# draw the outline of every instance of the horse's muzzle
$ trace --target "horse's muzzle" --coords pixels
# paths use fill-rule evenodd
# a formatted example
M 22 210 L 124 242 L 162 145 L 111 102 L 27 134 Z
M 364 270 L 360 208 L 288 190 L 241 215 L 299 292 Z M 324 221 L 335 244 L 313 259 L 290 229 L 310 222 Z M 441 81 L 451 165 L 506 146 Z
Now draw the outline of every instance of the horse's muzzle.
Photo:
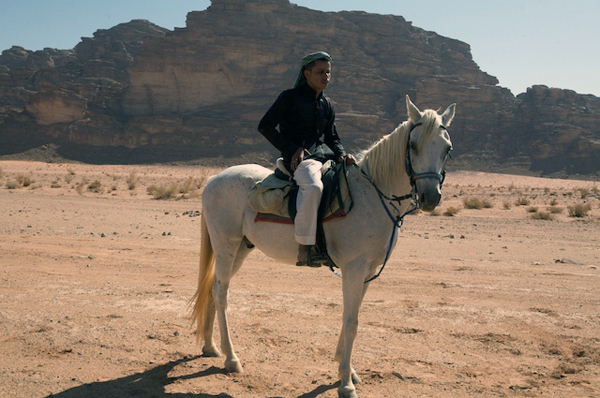
M 419 207 L 422 211 L 429 212 L 433 211 L 440 202 L 441 200 L 441 192 L 437 183 L 435 187 L 431 187 L 419 193 L 418 197 Z

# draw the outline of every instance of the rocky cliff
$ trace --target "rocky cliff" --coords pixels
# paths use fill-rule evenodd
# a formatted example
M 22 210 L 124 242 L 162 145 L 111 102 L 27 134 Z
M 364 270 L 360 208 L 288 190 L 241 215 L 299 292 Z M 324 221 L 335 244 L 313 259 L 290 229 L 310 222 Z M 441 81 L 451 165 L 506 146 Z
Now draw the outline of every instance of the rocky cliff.
M 362 12 L 321 12 L 293 5 L 286 0 L 213 0 L 208 10 L 188 13 L 186 28 L 169 31 L 140 19 L 95 33 L 93 38 L 85 38 L 72 50 L 28 51 L 14 46 L 0 55 L 0 155 L 15 152 L 46 142 L 57 142 L 69 156 L 89 161 L 135 162 L 196 159 L 207 156 L 236 156 L 250 152 L 276 153 L 256 130 L 259 119 L 281 91 L 293 85 L 301 56 L 316 50 L 327 50 L 333 57 L 333 80 L 327 93 L 336 106 L 338 127 L 349 150 L 362 149 L 406 119 L 404 96 L 408 93 L 421 108 L 441 108 L 457 101 L 457 116 L 451 130 L 458 160 L 462 165 L 499 171 L 515 166 L 536 171 L 591 174 L 600 172 L 600 98 L 536 85 L 516 98 L 510 91 L 499 86 L 496 78 L 481 71 L 472 58 L 468 44 L 417 28 L 400 16 L 370 14 Z

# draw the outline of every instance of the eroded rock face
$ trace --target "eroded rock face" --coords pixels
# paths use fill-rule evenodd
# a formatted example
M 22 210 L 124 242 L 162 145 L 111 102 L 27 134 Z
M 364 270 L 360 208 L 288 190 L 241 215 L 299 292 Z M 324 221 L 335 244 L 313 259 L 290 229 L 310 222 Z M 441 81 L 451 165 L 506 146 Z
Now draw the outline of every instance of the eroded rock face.
M 457 116 L 451 128 L 456 154 L 499 172 L 507 161 L 541 170 L 564 170 L 588 174 L 598 171 L 600 131 L 599 98 L 536 85 L 516 98 L 508 89 L 500 87 L 496 78 L 480 70 L 472 58 L 468 44 L 417 28 L 400 16 L 370 14 L 363 12 L 321 12 L 293 5 L 287 0 L 213 0 L 208 10 L 189 12 L 186 28 L 169 31 L 140 19 L 95 33 L 93 38 L 85 38 L 72 50 L 28 51 L 17 47 L 4 51 L 0 57 L 0 140 L 23 129 L 57 140 L 78 145 L 156 149 L 156 162 L 165 151 L 186 158 L 221 155 L 272 148 L 255 129 L 260 118 L 282 90 L 293 86 L 302 56 L 315 50 L 327 50 L 333 57 L 333 79 L 327 93 L 336 106 L 338 128 L 348 149 L 364 148 L 406 119 L 404 96 L 408 93 L 420 108 L 443 108 L 457 101 Z

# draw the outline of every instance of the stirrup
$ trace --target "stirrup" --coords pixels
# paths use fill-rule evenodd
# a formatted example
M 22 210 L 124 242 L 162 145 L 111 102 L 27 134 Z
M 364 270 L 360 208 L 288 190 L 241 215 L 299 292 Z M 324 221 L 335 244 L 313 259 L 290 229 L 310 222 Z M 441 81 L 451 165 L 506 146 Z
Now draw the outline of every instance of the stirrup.
M 314 245 L 308 251 L 306 260 L 296 262 L 296 266 L 306 266 L 316 268 L 320 267 L 325 264 L 329 261 L 328 255 L 322 253 L 318 253 L 314 251 Z

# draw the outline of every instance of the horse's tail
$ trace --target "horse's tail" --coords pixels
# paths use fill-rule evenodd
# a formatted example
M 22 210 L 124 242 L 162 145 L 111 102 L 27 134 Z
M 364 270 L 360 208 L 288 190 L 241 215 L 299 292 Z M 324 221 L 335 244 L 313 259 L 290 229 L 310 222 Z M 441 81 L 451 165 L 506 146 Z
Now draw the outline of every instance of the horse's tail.
M 215 257 L 207 227 L 206 222 L 203 215 L 201 222 L 201 243 L 200 260 L 198 284 L 197 290 L 191 301 L 195 301 L 191 316 L 191 320 L 192 324 L 196 323 L 196 338 L 198 342 L 205 327 L 210 311 L 214 308 L 213 304 L 214 300 L 212 291 L 215 273 Z

